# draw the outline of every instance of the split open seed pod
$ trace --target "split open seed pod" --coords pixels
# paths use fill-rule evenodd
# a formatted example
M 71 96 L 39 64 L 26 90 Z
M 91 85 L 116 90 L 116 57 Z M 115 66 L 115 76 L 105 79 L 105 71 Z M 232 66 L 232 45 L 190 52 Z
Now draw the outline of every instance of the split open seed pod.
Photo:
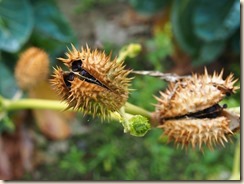
M 194 148 L 197 146 L 200 150 L 204 144 L 211 149 L 217 144 L 223 144 L 228 141 L 228 137 L 233 134 L 233 129 L 231 121 L 237 121 L 238 123 L 240 117 L 231 113 L 226 109 L 226 105 L 220 106 L 219 103 L 224 97 L 235 93 L 238 88 L 234 84 L 238 81 L 234 79 L 233 74 L 231 74 L 224 80 L 222 79 L 223 75 L 223 69 L 219 75 L 215 71 L 212 76 L 208 74 L 206 68 L 204 75 L 193 74 L 191 78 L 186 78 L 174 83 L 170 83 L 168 88 L 165 92 L 161 92 L 160 98 L 157 98 L 158 102 L 153 116 L 160 124 L 158 127 L 163 129 L 165 137 L 167 135 L 169 141 L 172 140 L 177 144 L 187 148 L 188 144 Z
M 68 67 L 68 71 L 64 71 L 60 68 L 55 68 L 51 83 L 54 89 L 62 98 L 68 104 L 68 108 L 73 108 L 81 111 L 86 114 L 90 114 L 94 116 L 100 116 L 103 118 L 107 117 L 112 112 L 118 111 L 125 103 L 127 101 L 129 93 L 129 89 L 131 78 L 127 77 L 131 71 L 124 68 L 123 62 L 117 62 L 116 59 L 111 60 L 111 56 L 97 50 L 92 51 L 87 47 L 86 49 L 82 48 L 79 52 L 72 44 L 72 50 L 66 53 L 67 58 L 58 58 L 62 62 Z

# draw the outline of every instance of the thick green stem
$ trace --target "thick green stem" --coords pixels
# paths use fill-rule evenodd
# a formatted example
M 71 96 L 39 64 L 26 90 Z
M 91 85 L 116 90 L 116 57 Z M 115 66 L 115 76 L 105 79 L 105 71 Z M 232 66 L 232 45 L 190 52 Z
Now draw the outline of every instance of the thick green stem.
M 230 178 L 230 180 L 240 180 L 240 139 L 239 139 L 237 144 L 236 146 L 234 159 L 233 168 L 232 174 Z
M 127 102 L 125 105 L 125 112 L 135 115 L 141 115 L 149 119 L 151 118 L 151 112 L 148 111 L 144 109 L 139 107 Z
M 1 98 L 1 108 L 7 111 L 25 109 L 46 109 L 62 111 L 66 109 L 67 108 L 67 104 L 63 103 L 60 101 L 53 100 L 35 99 L 26 99 L 12 100 Z M 149 118 L 151 117 L 151 113 L 141 108 L 136 106 L 129 103 L 126 103 L 125 106 L 125 112 L 128 113 L 135 115 L 141 115 L 146 117 Z
M 3 104 L 3 108 L 8 111 L 12 110 L 27 109 L 46 109 L 55 110 L 59 110 L 61 111 L 66 109 L 67 108 L 67 104 L 63 103 L 59 101 L 52 100 L 36 99 L 27 99 L 13 100 L 3 99 L 2 104 Z
M 27 99 L 11 100 L 0 97 L 0 111 L 3 110 L 7 111 L 25 109 L 46 109 L 62 111 L 66 109 L 68 105 L 63 102 L 54 100 L 34 99 Z M 128 113 L 134 115 L 141 115 L 149 119 L 151 119 L 152 113 L 144 109 L 134 105 L 127 102 L 124 107 L 125 111 L 125 113 Z M 235 112 L 236 113 L 240 113 L 240 107 L 236 107 L 232 108 L 229 108 L 229 110 L 231 110 Z M 74 111 L 73 109 L 69 109 L 70 111 Z M 112 114 L 112 117 L 117 117 L 116 115 L 114 116 Z

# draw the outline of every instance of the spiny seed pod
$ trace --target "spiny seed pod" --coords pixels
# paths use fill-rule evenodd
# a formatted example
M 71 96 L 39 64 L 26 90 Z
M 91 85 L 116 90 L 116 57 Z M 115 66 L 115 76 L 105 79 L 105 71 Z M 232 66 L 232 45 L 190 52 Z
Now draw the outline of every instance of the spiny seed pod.
M 18 86 L 22 89 L 25 90 L 33 88 L 34 86 L 40 82 L 45 80 L 48 78 L 49 70 L 49 58 L 46 52 L 40 49 L 35 47 L 31 47 L 21 54 L 20 58 L 17 62 L 15 69 L 15 77 L 17 81 Z
M 203 143 L 211 149 L 215 144 L 220 143 L 223 145 L 223 140 L 227 142 L 226 136 L 233 133 L 229 127 L 230 121 L 226 115 L 225 109 L 226 105 L 222 107 L 218 104 L 224 97 L 236 92 L 238 88 L 233 85 L 238 81 L 233 79 L 233 74 L 231 74 L 224 80 L 222 79 L 223 73 L 223 69 L 219 75 L 215 71 L 212 77 L 209 75 L 206 69 L 204 75 L 193 74 L 192 77 L 184 79 L 175 83 L 170 83 L 169 87 L 166 91 L 161 93 L 161 97 L 157 98 L 158 102 L 153 116 L 160 122 L 159 128 L 164 129 L 164 135 L 168 136 L 170 140 L 174 140 L 176 144 L 180 144 L 184 147 L 190 145 L 195 148 L 197 144 L 199 148 L 201 148 Z
M 62 98 L 62 99 L 68 103 L 68 108 L 72 108 L 83 111 L 86 114 L 91 114 L 94 116 L 100 116 L 104 118 L 112 112 L 117 111 L 124 105 L 128 98 L 129 90 L 128 88 L 130 84 L 131 78 L 127 77 L 131 70 L 125 70 L 122 62 L 116 62 L 117 59 L 111 60 L 111 55 L 106 56 L 104 52 L 99 52 L 98 50 L 92 51 L 88 48 L 84 49 L 82 48 L 79 52 L 72 44 L 72 49 L 66 54 L 67 58 L 59 58 L 69 69 L 69 71 L 64 71 L 60 68 L 55 69 L 53 77 L 51 80 L 51 83 L 53 87 Z
M 228 135 L 233 134 L 233 133 L 228 126 L 229 124 L 229 119 L 223 116 L 219 116 L 221 117 L 211 118 L 205 118 L 201 119 L 193 118 L 171 119 L 165 121 L 162 125 L 158 126 L 164 130 L 164 135 L 168 135 L 168 141 L 174 140 L 178 147 L 180 145 L 183 147 L 181 148 L 186 147 L 190 145 L 194 148 L 198 145 L 199 149 L 202 149 L 202 144 L 205 144 L 209 149 L 213 149 L 213 146 L 220 143 L 224 146 L 224 142 L 228 142 L 227 137 L 228 139 Z

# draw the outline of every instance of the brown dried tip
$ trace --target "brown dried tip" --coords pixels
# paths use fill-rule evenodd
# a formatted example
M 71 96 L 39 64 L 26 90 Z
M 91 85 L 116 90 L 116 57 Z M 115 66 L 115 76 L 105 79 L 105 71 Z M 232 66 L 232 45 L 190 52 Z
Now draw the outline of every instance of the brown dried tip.
M 17 62 L 15 69 L 15 77 L 18 85 L 21 89 L 26 90 L 33 88 L 34 86 L 48 78 L 49 70 L 49 58 L 46 52 L 40 49 L 35 47 L 31 47 L 21 54 L 20 58 Z
M 72 49 L 66 54 L 67 58 L 59 58 L 69 69 L 69 71 L 64 71 L 60 68 L 56 68 L 54 71 L 53 77 L 51 81 L 53 88 L 62 98 L 62 99 L 68 103 L 68 108 L 73 108 L 77 110 L 80 110 L 86 114 L 91 114 L 94 116 L 100 116 L 104 118 L 112 112 L 117 111 L 124 105 L 128 98 L 129 90 L 128 88 L 130 84 L 131 78 L 127 77 L 130 72 L 129 70 L 125 70 L 122 62 L 118 63 L 116 59 L 112 60 L 110 55 L 106 56 L 104 52 L 100 52 L 97 50 L 91 51 L 88 47 L 85 49 L 81 48 L 81 51 L 78 51 L 72 44 Z
M 190 144 L 193 148 L 198 147 L 201 149 L 203 144 L 212 149 L 215 144 L 219 144 L 223 145 L 227 140 L 228 135 L 233 134 L 229 127 L 230 127 L 230 120 L 228 114 L 224 109 L 226 105 L 222 107 L 218 104 L 224 97 L 236 92 L 238 88 L 233 85 L 238 81 L 233 79 L 233 74 L 231 74 L 224 80 L 222 79 L 223 73 L 223 69 L 220 74 L 214 72 L 213 76 L 209 75 L 205 67 L 205 74 L 203 75 L 193 74 L 191 78 L 187 78 L 175 83 L 170 83 L 169 87 L 166 91 L 161 93 L 161 97 L 157 98 L 158 102 L 156 109 L 153 115 L 160 123 L 158 127 L 164 129 L 164 135 L 168 136 L 169 140 L 174 140 L 175 143 L 186 147 Z

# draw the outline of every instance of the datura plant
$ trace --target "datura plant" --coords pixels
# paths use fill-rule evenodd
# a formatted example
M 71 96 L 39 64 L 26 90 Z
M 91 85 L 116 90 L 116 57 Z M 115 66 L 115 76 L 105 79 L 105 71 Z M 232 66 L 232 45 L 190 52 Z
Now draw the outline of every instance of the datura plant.
M 204 75 L 196 74 L 189 76 L 178 76 L 174 74 L 165 74 L 155 71 L 135 71 L 127 69 L 123 62 L 126 57 L 134 57 L 139 51 L 141 47 L 132 43 L 129 47 L 124 47 L 117 58 L 111 60 L 111 54 L 106 56 L 105 52 L 97 50 L 92 50 L 87 46 L 78 51 L 72 44 L 72 49 L 66 53 L 66 58 L 58 58 L 65 67 L 55 67 L 50 80 L 51 85 L 54 90 L 65 103 L 59 101 L 39 99 L 26 99 L 10 100 L 0 97 L 0 111 L 6 111 L 26 108 L 39 109 L 65 110 L 77 111 L 97 117 L 101 117 L 102 120 L 106 120 L 115 119 L 123 125 L 124 131 L 129 133 L 134 136 L 144 136 L 152 127 L 162 129 L 163 132 L 162 137 L 166 137 L 169 141 L 173 140 L 178 145 L 182 147 L 189 147 L 202 149 L 204 144 L 211 149 L 218 144 L 224 145 L 232 135 L 240 129 L 240 122 L 239 107 L 235 108 L 236 112 L 227 108 L 227 105 L 220 105 L 220 102 L 226 97 L 236 92 L 238 88 L 235 84 L 237 82 L 232 73 L 223 80 L 223 69 L 219 74 L 215 72 L 212 75 L 208 73 L 206 68 Z M 49 62 L 47 54 L 43 51 L 37 48 L 31 48 L 22 54 L 15 68 L 15 77 L 21 89 L 26 90 L 44 80 L 48 78 L 48 70 Z M 133 92 L 130 88 L 133 74 L 138 74 L 158 77 L 169 82 L 168 88 L 160 93 L 160 97 L 156 97 L 157 101 L 154 112 L 150 112 L 137 106 L 127 102 L 130 93 Z

